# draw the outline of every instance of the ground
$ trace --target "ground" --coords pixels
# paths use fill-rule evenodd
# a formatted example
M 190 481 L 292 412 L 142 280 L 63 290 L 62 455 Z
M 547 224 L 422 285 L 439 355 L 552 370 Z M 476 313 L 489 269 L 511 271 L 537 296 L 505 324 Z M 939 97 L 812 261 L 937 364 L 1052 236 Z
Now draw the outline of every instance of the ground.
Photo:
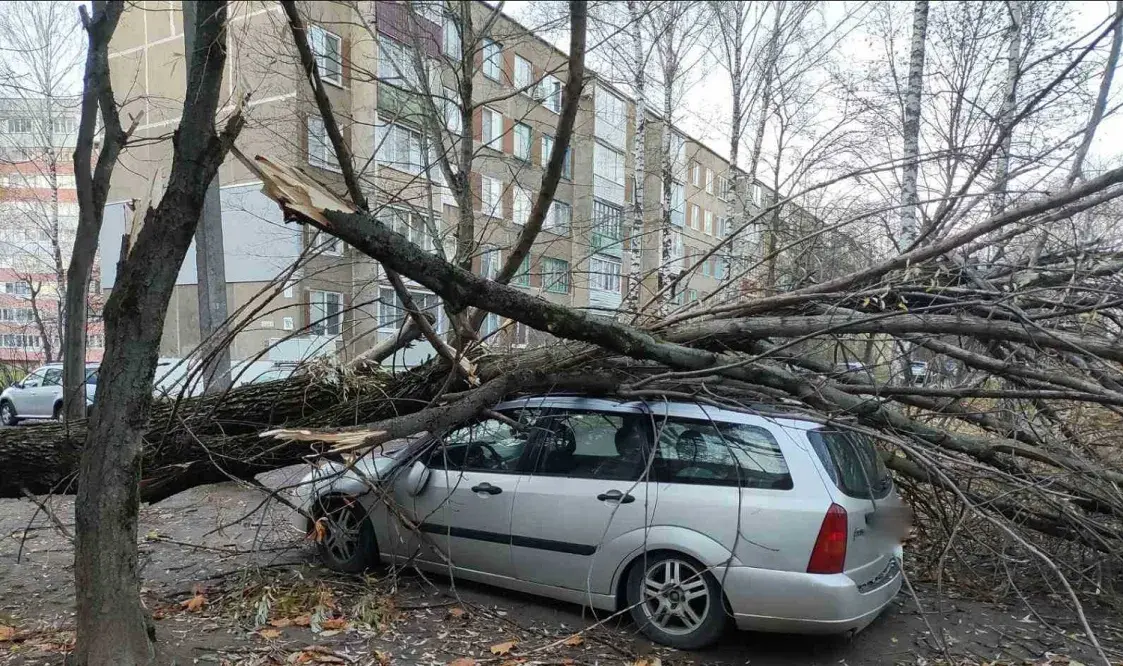
M 614 619 L 600 623 L 588 609 L 460 581 L 383 571 L 366 578 L 333 575 L 316 566 L 312 546 L 289 525 L 289 510 L 255 488 L 225 484 L 194 489 L 141 511 L 143 600 L 154 613 L 163 663 L 270 664 L 442 664 L 463 658 L 509 666 L 519 663 L 568 664 L 654 664 L 852 665 L 967 663 L 1056 664 L 1096 662 L 1070 612 L 1042 598 L 1003 606 L 969 599 L 951 589 L 937 596 L 934 584 L 917 579 L 915 598 L 904 591 L 875 623 L 852 639 L 729 632 L 718 646 L 693 654 L 657 647 L 639 637 L 630 621 Z M 73 639 L 72 547 L 57 526 L 72 530 L 72 498 L 55 498 L 49 505 L 54 521 L 29 500 L 0 500 L 0 664 L 60 664 Z M 1123 650 L 1123 629 L 1093 607 L 1089 611 L 1098 635 L 1108 649 Z M 303 472 L 295 468 L 263 476 L 266 486 L 281 487 Z M 1123 651 L 1111 651 L 1112 659 L 1123 659 Z

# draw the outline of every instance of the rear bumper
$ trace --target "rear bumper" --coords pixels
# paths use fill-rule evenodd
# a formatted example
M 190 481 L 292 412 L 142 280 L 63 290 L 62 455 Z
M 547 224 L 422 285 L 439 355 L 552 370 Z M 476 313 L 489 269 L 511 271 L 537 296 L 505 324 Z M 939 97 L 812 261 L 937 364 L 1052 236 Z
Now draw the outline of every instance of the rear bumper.
M 759 569 L 747 567 L 732 567 L 713 572 L 723 586 L 738 628 L 759 631 L 824 634 L 842 633 L 861 630 L 875 619 L 894 598 L 902 585 L 902 575 L 898 569 L 874 587 L 860 592 L 857 584 L 845 574 L 824 575 Z

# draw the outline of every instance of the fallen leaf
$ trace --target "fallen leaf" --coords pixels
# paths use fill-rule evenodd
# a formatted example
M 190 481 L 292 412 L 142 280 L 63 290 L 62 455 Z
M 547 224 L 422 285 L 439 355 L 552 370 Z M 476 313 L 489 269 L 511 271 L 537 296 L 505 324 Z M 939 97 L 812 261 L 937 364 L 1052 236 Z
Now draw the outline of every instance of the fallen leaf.
M 391 662 L 391 656 L 389 653 L 379 650 L 374 650 L 374 656 L 375 658 L 381 666 L 388 666 Z
M 317 543 L 323 542 L 327 535 L 326 523 L 324 518 L 320 518 L 314 522 L 311 530 L 309 533 L 307 538 Z
M 16 628 L 4 625 L 0 625 L 0 642 L 9 641 L 13 639 L 16 633 Z
M 283 628 L 289 627 L 294 625 L 294 620 L 291 618 L 275 618 L 267 623 L 272 627 Z
M 307 627 L 311 625 L 311 615 L 305 614 L 292 619 L 292 625 L 300 627 Z
M 278 629 L 261 629 L 258 633 L 261 637 L 267 640 L 274 640 L 280 637 L 283 633 Z
M 458 619 L 465 617 L 467 613 L 463 608 L 457 607 L 453 607 L 449 609 L 448 614 L 451 618 Z
M 524 658 L 514 658 L 512 659 L 505 660 L 500 663 L 500 666 L 518 666 L 526 662 Z
M 324 630 L 345 630 L 349 628 L 349 623 L 346 619 L 340 618 L 330 618 L 322 621 L 321 626 Z
M 476 666 L 476 660 L 472 658 L 468 657 L 460 657 L 448 663 L 448 666 Z
M 564 641 L 564 645 L 572 647 L 576 647 L 582 645 L 584 642 L 583 636 L 575 634 Z
M 491 653 L 500 656 L 508 654 L 513 649 L 516 644 L 516 641 L 507 641 L 505 642 L 493 645 L 490 648 Z
M 204 595 L 200 593 L 196 593 L 195 596 L 181 603 L 181 606 L 190 612 L 197 612 L 201 610 L 206 603 Z

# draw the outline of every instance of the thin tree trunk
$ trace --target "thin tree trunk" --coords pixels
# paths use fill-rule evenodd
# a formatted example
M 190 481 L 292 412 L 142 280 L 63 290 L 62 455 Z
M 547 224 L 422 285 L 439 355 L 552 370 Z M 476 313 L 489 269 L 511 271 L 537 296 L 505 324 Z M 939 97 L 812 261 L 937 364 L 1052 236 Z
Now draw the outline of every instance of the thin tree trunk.
M 77 633 L 76 662 L 82 666 L 130 666 L 154 663 L 154 632 L 140 599 L 137 542 L 137 520 L 143 434 L 152 401 L 152 389 L 164 320 L 177 275 L 196 229 L 208 186 L 242 125 L 241 113 L 235 113 L 221 137 L 215 132 L 214 121 L 222 90 L 222 77 L 226 60 L 226 3 L 200 0 L 195 25 L 184 24 L 201 48 L 189 52 L 187 88 L 195 93 L 185 98 L 182 116 L 174 137 L 172 166 L 167 186 L 158 208 L 150 210 L 129 254 L 120 262 L 116 283 L 105 308 L 106 347 L 97 389 L 96 406 L 82 453 L 76 502 L 76 533 L 75 570 L 77 601 Z
M 646 79 L 644 51 L 640 24 L 641 14 L 636 0 L 627 0 L 630 24 L 630 33 L 633 44 L 633 88 L 636 99 L 633 144 L 634 168 L 634 180 L 631 227 L 628 247 L 629 267 L 629 288 L 623 303 L 622 313 L 632 314 L 638 311 L 640 294 L 642 289 L 642 244 L 644 232 L 644 197 L 646 182 Z
M 999 117 L 999 126 L 1004 128 L 1010 125 L 1015 113 L 1017 100 L 1017 84 L 1020 73 L 1021 45 L 1023 14 L 1020 0 L 1008 0 L 1006 6 L 1010 15 L 1010 24 L 1008 28 L 1007 49 L 1007 70 L 1004 85 L 1004 95 Z M 999 214 L 1004 211 L 1007 204 L 1012 136 L 1012 130 L 1006 132 L 998 152 L 995 169 L 995 182 L 992 214 Z
M 751 199 L 748 188 L 755 188 L 759 164 L 768 117 L 771 111 L 772 91 L 775 80 L 782 20 L 783 4 L 776 4 L 773 8 L 773 24 L 769 38 L 768 56 L 765 63 L 761 91 L 759 116 L 754 130 L 753 142 L 749 158 L 748 171 L 741 184 L 741 190 L 738 194 L 739 205 L 738 210 L 746 221 L 753 215 L 749 205 Z M 738 255 L 746 258 L 754 251 L 759 250 L 762 260 L 772 253 L 758 247 L 760 243 L 759 234 L 752 234 L 752 239 L 743 233 L 739 238 L 741 245 Z M 765 244 L 775 246 L 774 242 L 770 237 Z M 764 205 L 761 201 L 755 203 L 759 206 Z
M 911 41 L 909 70 L 904 105 L 903 136 L 903 158 L 900 224 L 900 247 L 906 251 L 917 240 L 917 224 L 919 201 L 917 192 L 919 148 L 919 136 L 928 11 L 928 0 L 915 0 L 914 5 L 914 16 Z
M 730 70 L 732 93 L 732 108 L 730 122 L 730 172 L 728 176 L 732 181 L 735 202 L 734 206 L 727 206 L 727 211 L 735 211 L 738 215 L 732 220 L 726 219 L 726 230 L 738 229 L 744 224 L 747 207 L 744 198 L 744 184 L 738 163 L 743 131 L 744 93 L 745 89 L 743 53 L 743 41 L 746 24 L 744 13 L 738 8 L 733 26 L 733 34 L 725 39 L 731 47 Z M 725 280 L 731 279 L 742 271 L 744 254 L 738 254 L 733 247 L 744 245 L 743 241 L 728 245 L 725 254 Z
M 662 195 L 661 208 L 661 241 L 660 264 L 658 274 L 658 288 L 662 296 L 657 308 L 661 312 L 665 312 L 668 304 L 674 297 L 674 293 L 661 293 L 677 276 L 677 272 L 672 264 L 675 231 L 672 222 L 672 190 L 673 179 L 671 151 L 672 147 L 673 89 L 674 83 L 677 78 L 677 59 L 672 46 L 674 38 L 674 24 L 666 26 L 666 33 L 661 37 L 665 42 L 660 47 L 663 52 L 662 63 L 663 87 L 661 154 Z M 687 214 L 684 196 L 684 217 Z
M 1123 0 L 1117 0 L 1114 21 L 1113 36 L 1109 54 L 1105 64 L 1097 99 L 1093 109 L 1081 143 L 1073 160 L 1073 166 L 1066 180 L 1065 187 L 1071 187 L 1077 179 L 1082 177 L 1083 163 L 1086 157 L 1099 124 L 1102 120 L 1110 94 L 1115 71 L 1118 65 L 1121 47 L 1123 43 Z
M 75 179 L 79 209 L 79 216 L 75 240 L 66 276 L 63 358 L 64 418 L 68 421 L 85 417 L 85 373 L 87 294 L 98 242 L 110 180 L 118 155 L 129 135 L 121 126 L 109 74 L 108 43 L 115 30 L 124 6 L 122 1 L 97 0 L 93 5 L 93 19 L 83 16 L 89 43 L 85 69 L 80 121 L 74 158 Z M 93 150 L 99 107 L 103 126 L 103 139 L 96 166 L 93 166 Z

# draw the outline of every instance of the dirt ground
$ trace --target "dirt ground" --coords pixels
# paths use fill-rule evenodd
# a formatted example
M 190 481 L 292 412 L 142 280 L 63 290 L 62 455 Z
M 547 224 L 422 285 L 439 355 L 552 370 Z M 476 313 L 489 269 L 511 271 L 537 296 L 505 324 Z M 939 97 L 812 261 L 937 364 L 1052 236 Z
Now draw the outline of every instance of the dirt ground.
M 637 664 L 867 665 L 882 664 L 1068 664 L 1097 662 L 1070 612 L 1043 599 L 1033 599 L 1033 612 L 1023 602 L 1001 606 L 957 597 L 954 591 L 937 598 L 934 586 L 918 581 L 916 600 L 904 591 L 876 622 L 852 639 L 728 632 L 720 644 L 702 652 L 680 652 L 650 644 L 624 618 L 599 622 L 588 609 L 460 581 L 383 571 L 367 578 L 335 576 L 316 566 L 310 544 L 288 524 L 290 511 L 254 488 L 226 484 L 195 489 L 141 510 L 141 549 L 144 600 L 155 616 L 162 664 L 443 664 L 459 660 L 456 664 Z M 61 664 L 73 641 L 72 547 L 57 525 L 29 500 L 0 500 L 0 664 Z M 1123 623 L 1091 608 L 1092 623 L 1112 659 L 1123 665 Z M 72 531 L 72 498 L 55 498 L 49 506 L 58 524 Z M 262 477 L 267 486 L 280 487 L 304 472 L 295 467 Z

